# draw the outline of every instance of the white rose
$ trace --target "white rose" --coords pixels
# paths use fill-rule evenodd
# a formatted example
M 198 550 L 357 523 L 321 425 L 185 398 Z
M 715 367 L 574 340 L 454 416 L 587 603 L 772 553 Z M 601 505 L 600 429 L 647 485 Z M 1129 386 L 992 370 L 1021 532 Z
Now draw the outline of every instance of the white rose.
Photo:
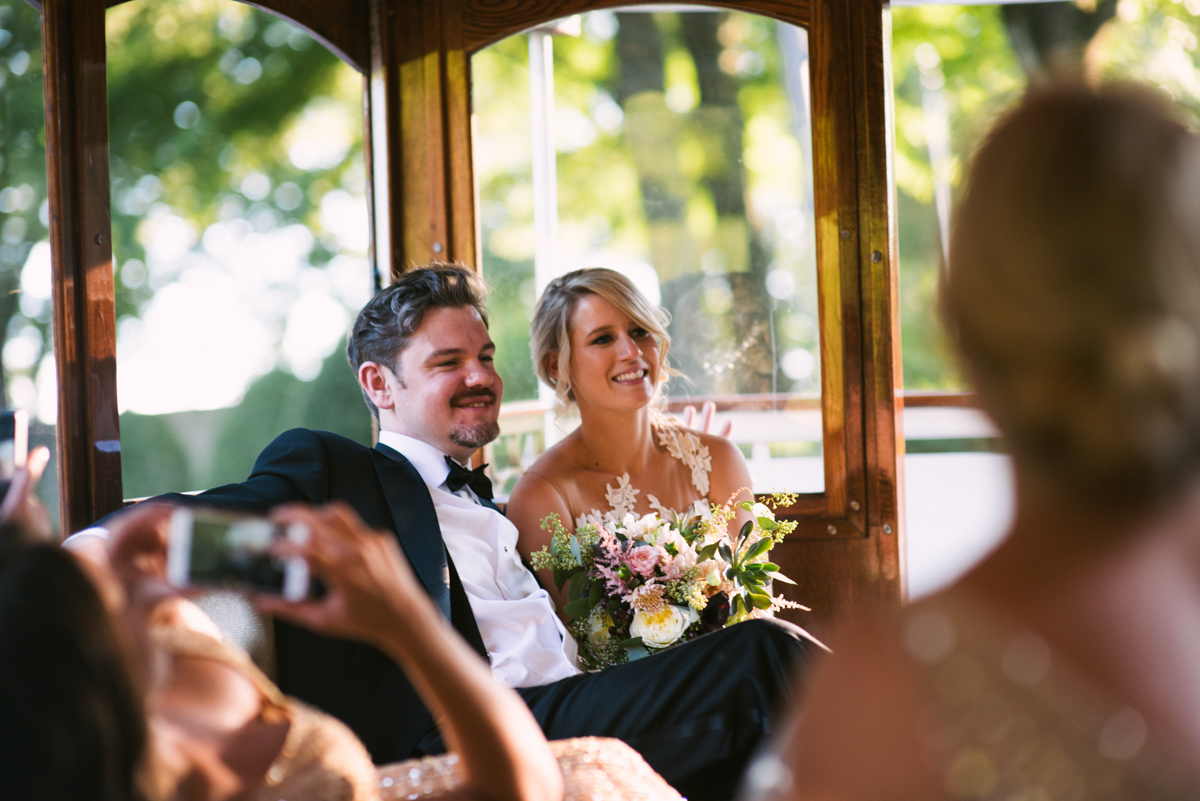
M 654 613 L 641 611 L 636 613 L 630 626 L 630 634 L 634 637 L 641 637 L 647 647 L 664 648 L 676 642 L 690 626 L 699 619 L 699 614 L 688 606 L 666 605 L 663 610 Z
M 624 519 L 625 535 L 628 539 L 644 540 L 650 544 L 655 544 L 654 533 L 660 523 L 656 513 L 650 513 L 635 521 L 633 514 L 627 514 Z

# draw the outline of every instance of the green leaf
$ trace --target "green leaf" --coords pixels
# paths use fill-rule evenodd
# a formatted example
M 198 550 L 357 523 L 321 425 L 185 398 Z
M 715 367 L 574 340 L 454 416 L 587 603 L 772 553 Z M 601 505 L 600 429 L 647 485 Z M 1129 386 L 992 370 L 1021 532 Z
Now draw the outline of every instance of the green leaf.
M 632 637 L 634 638 L 627 639 L 617 643 L 617 647 L 629 649 L 628 648 L 643 646 L 644 644 L 642 637 Z
M 590 595 L 590 585 L 587 574 L 583 571 L 580 571 L 571 576 L 568 585 L 567 596 L 571 599 L 576 599 Z
M 746 511 L 751 511 L 753 507 L 753 503 L 746 501 L 741 501 L 735 505 Z
M 563 611 L 573 620 L 583 618 L 590 614 L 592 605 L 589 598 L 585 597 L 574 600 L 568 603 L 563 607 Z
M 737 538 L 737 543 L 739 547 L 743 544 L 753 530 L 753 524 L 751 521 L 747 521 L 742 527 Z
M 778 571 L 780 567 L 776 564 L 771 562 L 764 562 L 760 563 L 757 563 L 757 566 L 767 571 Z
M 553 570 L 553 579 L 555 584 L 559 589 L 561 591 L 566 583 L 575 572 L 578 569 L 571 569 L 556 567 Z
M 773 602 L 769 595 L 757 593 L 750 593 L 749 596 L 752 604 L 759 609 L 769 609 Z
M 703 547 L 697 553 L 697 561 L 704 561 L 712 558 L 715 553 L 716 553 L 719 543 L 715 542 Z
M 750 561 L 767 552 L 771 548 L 774 543 L 770 538 L 763 538 L 754 544 L 748 551 L 743 558 L 744 563 Z
M 744 614 L 747 610 L 743 596 L 740 594 L 735 596 L 733 604 L 733 616 Z
M 728 563 L 733 563 L 733 557 L 732 552 L 728 544 L 724 541 L 720 541 L 716 544 L 718 545 L 718 550 L 723 560 Z
M 759 516 L 757 520 L 759 527 L 765 531 L 773 531 L 780 525 L 774 520 L 770 518 Z
M 776 572 L 770 577 L 774 581 L 779 581 L 794 586 L 798 586 L 797 582 L 789 578 L 781 573 Z
M 639 645 L 625 648 L 628 658 L 630 662 L 649 656 L 649 652 L 645 646 Z
M 569 544 L 572 555 L 578 563 L 582 566 L 583 562 L 580 544 L 577 538 L 574 534 L 571 534 L 569 538 Z
M 589 600 L 592 602 L 593 606 L 599 603 L 603 599 L 604 587 L 604 581 L 594 581 L 591 585 L 590 589 Z

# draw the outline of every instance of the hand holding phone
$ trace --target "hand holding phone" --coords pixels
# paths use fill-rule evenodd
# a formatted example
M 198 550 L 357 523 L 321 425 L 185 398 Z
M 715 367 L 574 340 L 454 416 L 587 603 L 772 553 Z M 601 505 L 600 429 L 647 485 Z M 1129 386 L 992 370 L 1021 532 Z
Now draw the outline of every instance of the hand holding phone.
M 295 602 L 309 596 L 310 578 L 308 563 L 300 555 L 282 556 L 276 553 L 276 543 L 281 539 L 300 546 L 308 541 L 309 529 L 301 523 L 282 524 L 260 517 L 238 516 L 211 510 L 181 507 L 175 510 L 170 517 L 166 570 L 167 579 L 172 585 L 228 588 L 260 594 L 276 595 Z
M 303 547 L 281 542 L 275 550 L 305 557 L 326 588 L 326 594 L 318 601 L 291 603 L 273 598 L 260 598 L 258 604 L 261 610 L 322 633 L 380 644 L 383 639 L 414 624 L 417 619 L 441 620 L 440 615 L 401 551 L 394 536 L 369 529 L 349 506 L 339 501 L 319 508 L 296 505 L 279 508 L 271 518 L 286 525 L 302 524 L 311 531 L 311 540 Z

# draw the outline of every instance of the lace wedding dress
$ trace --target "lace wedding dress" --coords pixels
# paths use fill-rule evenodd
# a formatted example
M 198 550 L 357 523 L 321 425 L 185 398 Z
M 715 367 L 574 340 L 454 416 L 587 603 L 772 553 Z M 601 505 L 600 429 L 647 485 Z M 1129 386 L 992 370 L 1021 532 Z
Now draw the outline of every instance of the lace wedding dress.
M 711 457 L 708 447 L 702 444 L 698 435 L 677 425 L 668 424 L 654 427 L 658 442 L 668 453 L 690 471 L 691 484 L 699 497 L 685 509 L 676 511 L 667 507 L 651 494 L 645 496 L 651 509 L 659 514 L 662 519 L 673 520 L 676 515 L 692 512 L 706 513 L 709 509 L 708 494 L 710 489 Z M 576 517 L 574 525 L 578 528 L 590 523 L 602 525 L 607 522 L 620 521 L 627 515 L 639 516 L 635 511 L 640 490 L 632 486 L 629 474 L 625 473 L 617 479 L 617 487 L 606 483 L 606 500 L 609 506 L 608 510 L 593 509 Z

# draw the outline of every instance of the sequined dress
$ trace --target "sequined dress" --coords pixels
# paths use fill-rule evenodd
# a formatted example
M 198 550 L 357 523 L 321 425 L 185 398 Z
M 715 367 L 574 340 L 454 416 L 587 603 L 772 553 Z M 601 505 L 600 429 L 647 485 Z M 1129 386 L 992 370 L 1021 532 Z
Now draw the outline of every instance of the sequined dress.
M 264 720 L 288 720 L 291 724 L 281 751 L 268 769 L 263 785 L 252 797 L 254 801 L 410 801 L 441 795 L 462 785 L 462 763 L 456 754 L 446 754 L 376 767 L 355 735 L 337 719 L 283 694 L 254 664 L 245 652 L 207 635 L 186 629 L 162 628 L 152 634 L 157 648 L 163 653 L 209 658 L 232 666 L 252 681 L 261 697 Z M 549 743 L 564 775 L 564 801 L 681 801 L 681 797 L 629 745 L 611 738 L 585 737 Z
M 1002 620 L 961 589 L 915 604 L 905 611 L 901 633 L 904 649 L 921 678 L 930 701 L 923 742 L 932 764 L 942 765 L 944 783 L 951 798 L 993 799 L 1036 798 L 1090 801 L 1193 799 L 1200 797 L 1200 788 L 1149 736 L 1145 720 L 1137 710 L 1116 700 L 1077 670 L 1035 633 Z

